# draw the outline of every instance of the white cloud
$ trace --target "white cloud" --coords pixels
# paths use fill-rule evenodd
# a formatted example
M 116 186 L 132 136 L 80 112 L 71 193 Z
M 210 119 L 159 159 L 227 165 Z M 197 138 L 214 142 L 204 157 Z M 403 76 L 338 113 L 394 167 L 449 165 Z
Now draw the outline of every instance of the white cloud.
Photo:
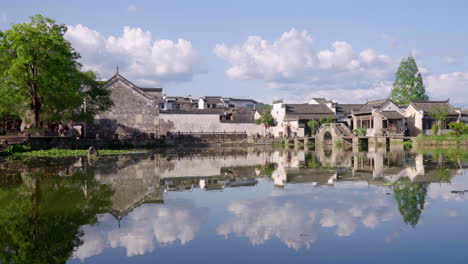
M 122 35 L 105 37 L 100 33 L 85 26 L 79 24 L 75 26 L 69 26 L 65 37 L 71 42 L 73 46 L 82 56 L 82 61 L 85 71 L 89 69 L 99 72 L 102 77 L 108 77 L 115 72 L 116 66 L 119 66 L 120 72 L 137 83 L 142 82 L 152 85 L 168 83 L 177 83 L 189 81 L 197 74 L 204 73 L 205 69 L 203 62 L 189 40 L 179 39 L 177 41 L 169 40 L 153 40 L 152 33 L 137 27 L 133 28 L 128 26 L 124 26 Z
M 130 12 L 136 12 L 137 10 L 136 6 L 132 4 L 130 4 L 127 9 L 129 13 Z
M 426 88 L 430 95 L 431 99 L 441 99 L 439 100 L 450 98 L 451 103 L 459 105 L 468 104 L 468 72 L 454 72 L 452 73 L 436 75 L 432 75 L 425 78 Z
M 83 239 L 83 244 L 74 252 L 74 258 L 79 259 L 83 261 L 88 258 L 99 254 L 106 248 L 115 248 L 120 247 L 125 248 L 128 256 L 142 255 L 146 253 L 154 251 L 156 246 L 168 245 L 179 242 L 183 245 L 194 239 L 196 234 L 206 219 L 209 209 L 196 207 L 189 200 L 169 200 L 165 200 L 165 205 L 145 205 L 137 208 L 121 222 L 121 226 L 117 227 L 116 220 L 107 214 L 101 221 L 100 226 L 89 226 L 85 227 Z
M 218 56 L 231 64 L 225 73 L 232 80 L 263 80 L 269 87 L 286 89 L 289 93 L 293 92 L 300 95 L 318 93 L 325 91 L 336 94 L 343 90 L 347 91 L 357 89 L 356 93 L 382 86 L 383 82 L 391 79 L 399 62 L 372 49 L 355 51 L 349 43 L 342 41 L 335 41 L 330 49 L 316 51 L 312 36 L 306 31 L 298 31 L 294 28 L 287 32 L 283 33 L 280 38 L 271 43 L 259 36 L 250 36 L 244 44 L 229 47 L 225 44 L 217 44 L 213 52 Z
M 253 245 L 259 245 L 276 237 L 288 247 L 293 249 L 310 248 L 315 241 L 319 239 L 320 228 L 334 228 L 336 236 L 350 236 L 355 232 L 359 225 L 369 228 L 374 228 L 383 222 L 391 220 L 397 213 L 392 197 L 384 196 L 377 190 L 370 190 L 366 192 L 357 191 L 353 189 L 342 189 L 337 192 L 329 188 L 310 188 L 297 193 L 280 194 L 260 199 L 255 199 L 232 201 L 227 210 L 233 215 L 231 219 L 217 227 L 217 234 L 227 237 L 231 234 L 247 237 Z

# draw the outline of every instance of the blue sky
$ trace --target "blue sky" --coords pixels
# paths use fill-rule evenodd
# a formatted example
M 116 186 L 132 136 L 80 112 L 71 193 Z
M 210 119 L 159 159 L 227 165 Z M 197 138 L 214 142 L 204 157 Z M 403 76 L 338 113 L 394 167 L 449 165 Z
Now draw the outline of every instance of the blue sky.
M 414 55 L 424 78 L 429 95 L 434 99 L 445 99 L 449 96 L 454 104 L 468 106 L 468 15 L 468 2 L 463 1 L 202 1 L 2 1 L 0 11 L 0 30 L 7 29 L 11 24 L 26 21 L 29 16 L 38 13 L 70 26 L 67 37 L 81 54 L 85 69 L 97 70 L 103 79 L 108 78 L 118 65 L 125 76 L 141 86 L 162 86 L 168 95 L 217 95 L 251 97 L 270 103 L 272 99 L 282 98 L 291 102 L 306 102 L 313 96 L 323 96 L 342 102 L 358 102 L 387 96 L 399 62 L 404 56 Z

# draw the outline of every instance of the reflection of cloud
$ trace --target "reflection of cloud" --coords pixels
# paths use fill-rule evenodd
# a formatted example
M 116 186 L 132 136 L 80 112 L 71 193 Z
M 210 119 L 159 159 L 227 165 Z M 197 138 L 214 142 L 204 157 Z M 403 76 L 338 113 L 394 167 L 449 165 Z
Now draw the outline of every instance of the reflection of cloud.
M 137 208 L 129 215 L 123 219 L 120 228 L 118 227 L 115 219 L 108 215 L 103 217 L 99 227 L 89 227 L 85 228 L 84 242 L 75 253 L 74 257 L 83 260 L 89 257 L 97 255 L 102 252 L 105 247 L 124 247 L 127 251 L 127 256 L 141 255 L 153 251 L 155 247 L 155 243 L 162 245 L 172 244 L 178 241 L 183 245 L 188 242 L 194 239 L 195 235 L 206 218 L 208 211 L 206 208 L 197 208 L 188 201 L 170 200 L 164 205 L 144 205 Z
M 456 201 L 463 201 L 468 200 L 468 192 L 462 193 L 461 194 L 457 193 L 452 193 L 452 191 L 461 191 L 468 190 L 468 177 L 462 177 L 457 177 L 453 178 L 451 183 L 444 183 L 430 184 L 428 191 L 428 197 L 431 199 L 442 199 L 447 201 L 451 200 Z
M 449 217 L 459 217 L 461 215 L 460 210 L 461 209 L 455 208 L 447 208 L 446 211 L 446 215 Z
M 217 234 L 227 236 L 232 233 L 248 237 L 253 245 L 261 244 L 274 237 L 279 239 L 290 248 L 299 249 L 304 247 L 309 248 L 313 242 L 318 239 L 318 233 L 321 227 L 335 228 L 336 236 L 350 236 L 360 224 L 368 228 L 374 228 L 383 221 L 390 220 L 395 213 L 394 202 L 391 197 L 383 195 L 379 190 L 373 189 L 363 192 L 350 189 L 345 189 L 313 188 L 306 192 L 277 196 L 272 196 L 262 199 L 235 201 L 230 204 L 228 210 L 234 215 L 229 221 L 218 226 Z

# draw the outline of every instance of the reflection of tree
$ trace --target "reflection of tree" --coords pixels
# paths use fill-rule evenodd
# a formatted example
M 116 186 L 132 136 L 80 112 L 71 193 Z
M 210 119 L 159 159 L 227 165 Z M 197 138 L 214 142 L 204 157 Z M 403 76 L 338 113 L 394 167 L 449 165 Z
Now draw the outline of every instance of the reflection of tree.
M 312 153 L 311 155 L 307 155 L 305 159 L 305 167 L 308 168 L 320 168 L 321 166 L 320 162 L 316 155 Z
M 398 204 L 399 211 L 402 216 L 405 223 L 409 224 L 414 227 L 416 226 L 418 222 L 423 209 L 424 209 L 425 200 L 427 193 L 427 184 L 419 183 L 412 183 L 410 179 L 405 178 L 393 184 L 394 199 L 395 198 Z
M 71 257 L 73 249 L 83 243 L 80 238 L 83 234 L 79 227 L 88 224 L 94 224 L 98 221 L 96 214 L 101 213 L 111 205 L 110 198 L 112 192 L 107 186 L 99 184 L 92 175 L 84 173 L 78 173 L 68 177 L 60 177 L 56 175 L 34 173 L 23 178 L 23 182 L 20 186 L 0 188 L 0 249 L 0 263 L 64 263 Z
M 272 177 L 272 175 L 275 170 L 277 166 L 277 164 L 275 163 L 269 163 L 267 164 L 262 166 L 258 166 L 258 168 L 260 171 L 259 175 L 268 177 Z

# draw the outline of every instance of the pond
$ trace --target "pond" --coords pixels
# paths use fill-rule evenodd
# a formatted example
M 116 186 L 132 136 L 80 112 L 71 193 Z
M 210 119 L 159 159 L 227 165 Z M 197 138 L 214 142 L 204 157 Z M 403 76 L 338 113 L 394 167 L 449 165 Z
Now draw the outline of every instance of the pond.
M 0 263 L 257 263 L 423 263 L 462 262 L 468 258 L 468 161 L 466 151 L 451 151 L 437 150 L 426 152 L 349 152 L 319 149 L 311 151 L 278 149 L 266 150 L 249 149 L 242 150 L 227 149 L 197 150 L 181 153 L 153 153 L 102 157 L 96 161 L 89 161 L 85 158 L 35 159 L 24 161 L 7 160 L 0 163 L 0 248 Z

